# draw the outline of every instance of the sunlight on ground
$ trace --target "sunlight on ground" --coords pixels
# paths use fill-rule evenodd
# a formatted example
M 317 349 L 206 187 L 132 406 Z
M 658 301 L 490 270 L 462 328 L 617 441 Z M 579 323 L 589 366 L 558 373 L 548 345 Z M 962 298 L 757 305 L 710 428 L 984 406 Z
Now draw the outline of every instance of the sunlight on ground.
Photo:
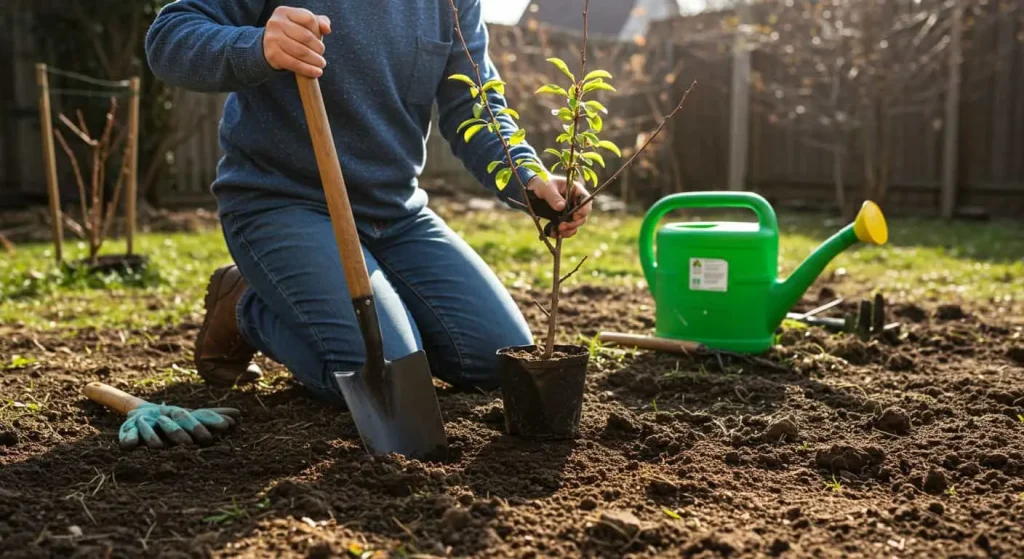
M 142 235 L 138 251 L 150 257 L 153 265 L 149 271 L 130 278 L 70 277 L 54 268 L 49 245 L 19 245 L 15 258 L 0 257 L 0 324 L 23 324 L 38 327 L 78 326 L 133 328 L 200 320 L 204 285 L 212 270 L 230 260 L 219 230 L 196 234 Z M 827 269 L 844 288 L 843 294 L 850 297 L 868 295 L 876 288 L 898 299 L 926 302 L 962 301 L 987 306 L 1024 302 L 1024 226 L 1007 223 L 985 224 L 953 223 L 908 218 L 890 223 L 890 244 L 883 247 L 858 246 L 840 255 Z M 450 224 L 483 256 L 510 289 L 551 285 L 551 263 L 527 218 L 515 212 L 477 212 L 450 219 Z M 565 270 L 571 270 L 583 256 L 589 257 L 579 273 L 567 282 L 567 287 L 587 283 L 644 286 L 636 246 L 641 218 L 607 215 L 596 215 L 579 236 L 566 242 Z M 780 268 L 785 276 L 826 237 L 839 229 L 818 216 L 781 216 Z M 84 244 L 71 243 L 68 260 L 85 256 Z M 114 242 L 104 250 L 108 253 L 123 252 L 125 244 Z

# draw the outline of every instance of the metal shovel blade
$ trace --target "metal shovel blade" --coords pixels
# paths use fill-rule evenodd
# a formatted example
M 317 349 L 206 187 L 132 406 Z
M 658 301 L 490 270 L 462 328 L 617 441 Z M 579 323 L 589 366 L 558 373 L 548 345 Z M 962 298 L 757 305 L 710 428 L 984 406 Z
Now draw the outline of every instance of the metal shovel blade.
M 412 458 L 427 461 L 444 461 L 448 456 L 448 443 L 426 356 L 422 350 L 393 361 L 383 361 L 382 375 L 366 374 L 365 370 L 354 372 L 335 372 L 335 378 L 343 394 L 364 445 L 369 453 L 376 455 L 396 453 Z M 379 382 L 369 383 L 368 379 L 379 379 Z

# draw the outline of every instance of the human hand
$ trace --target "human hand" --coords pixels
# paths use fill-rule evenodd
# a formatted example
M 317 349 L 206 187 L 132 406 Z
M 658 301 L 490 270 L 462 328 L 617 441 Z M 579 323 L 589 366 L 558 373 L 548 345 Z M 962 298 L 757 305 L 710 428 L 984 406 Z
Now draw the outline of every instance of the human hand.
M 552 209 L 559 213 L 565 211 L 566 205 L 567 178 L 563 176 L 552 176 L 546 181 L 537 175 L 527 185 L 528 190 Z M 585 224 L 592 210 L 592 200 L 582 207 L 573 208 L 570 215 L 551 220 L 558 223 L 558 235 L 563 238 L 569 238 L 575 235 L 580 227 Z M 569 197 L 574 203 L 586 198 L 589 194 L 581 182 L 576 182 L 572 193 Z M 545 215 L 537 208 L 533 208 L 539 217 L 550 217 Z M 550 236 L 554 236 L 554 232 L 547 226 L 544 232 Z
M 281 6 L 275 9 L 264 30 L 263 47 L 264 55 L 270 66 L 276 70 L 288 70 L 309 78 L 318 78 L 322 75 L 327 62 L 323 56 L 325 49 L 321 36 L 331 33 L 330 20 L 325 16 L 317 16 L 307 9 Z
M 165 444 L 157 429 L 172 442 L 179 445 L 197 444 L 202 445 L 212 443 L 213 437 L 210 431 L 223 432 L 233 427 L 240 416 L 240 411 L 233 408 L 215 408 L 192 410 L 179 407 L 146 403 L 130 411 L 128 417 L 119 430 L 119 442 L 122 449 L 130 450 L 142 445 L 152 448 L 163 448 Z

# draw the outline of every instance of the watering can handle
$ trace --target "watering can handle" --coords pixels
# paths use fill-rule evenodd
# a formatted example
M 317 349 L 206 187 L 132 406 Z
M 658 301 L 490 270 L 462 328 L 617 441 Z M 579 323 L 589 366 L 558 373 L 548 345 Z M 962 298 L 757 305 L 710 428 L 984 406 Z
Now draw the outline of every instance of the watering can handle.
M 654 234 L 659 221 L 670 211 L 683 208 L 737 208 L 750 209 L 757 215 L 760 228 L 777 231 L 778 227 L 775 212 L 766 199 L 756 193 L 744 192 L 690 192 L 671 195 L 659 200 L 647 213 L 643 221 L 639 236 L 639 246 L 640 260 L 649 289 L 653 292 L 655 287 L 657 264 L 654 255 Z

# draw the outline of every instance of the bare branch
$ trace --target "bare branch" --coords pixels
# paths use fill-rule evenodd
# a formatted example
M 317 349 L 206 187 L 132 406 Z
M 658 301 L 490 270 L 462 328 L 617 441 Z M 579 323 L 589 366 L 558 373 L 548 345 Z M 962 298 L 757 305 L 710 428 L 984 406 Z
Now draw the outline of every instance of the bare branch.
M 58 142 L 67 155 L 69 159 L 75 177 L 79 192 L 83 222 L 87 223 L 88 210 L 87 205 L 86 189 L 84 181 L 77 158 L 67 143 L 60 131 L 55 128 L 54 133 L 57 138 Z
M 697 83 L 695 80 L 685 92 L 681 99 L 674 109 L 667 115 L 663 119 L 658 126 L 646 139 L 642 145 L 612 176 L 599 186 L 589 195 L 580 202 L 577 207 L 583 206 L 595 198 L 595 196 L 616 180 L 621 173 L 632 164 L 635 159 L 648 147 L 653 140 L 663 129 L 668 121 L 678 113 L 682 109 L 689 94 L 693 90 Z
M 62 113 L 57 117 L 63 123 L 85 143 L 90 146 L 93 146 L 98 142 L 93 139 L 84 131 L 73 123 Z
M 586 262 L 588 256 L 584 256 L 576 266 L 569 272 L 560 278 L 557 283 L 560 285 L 563 283 L 578 271 L 582 265 Z

